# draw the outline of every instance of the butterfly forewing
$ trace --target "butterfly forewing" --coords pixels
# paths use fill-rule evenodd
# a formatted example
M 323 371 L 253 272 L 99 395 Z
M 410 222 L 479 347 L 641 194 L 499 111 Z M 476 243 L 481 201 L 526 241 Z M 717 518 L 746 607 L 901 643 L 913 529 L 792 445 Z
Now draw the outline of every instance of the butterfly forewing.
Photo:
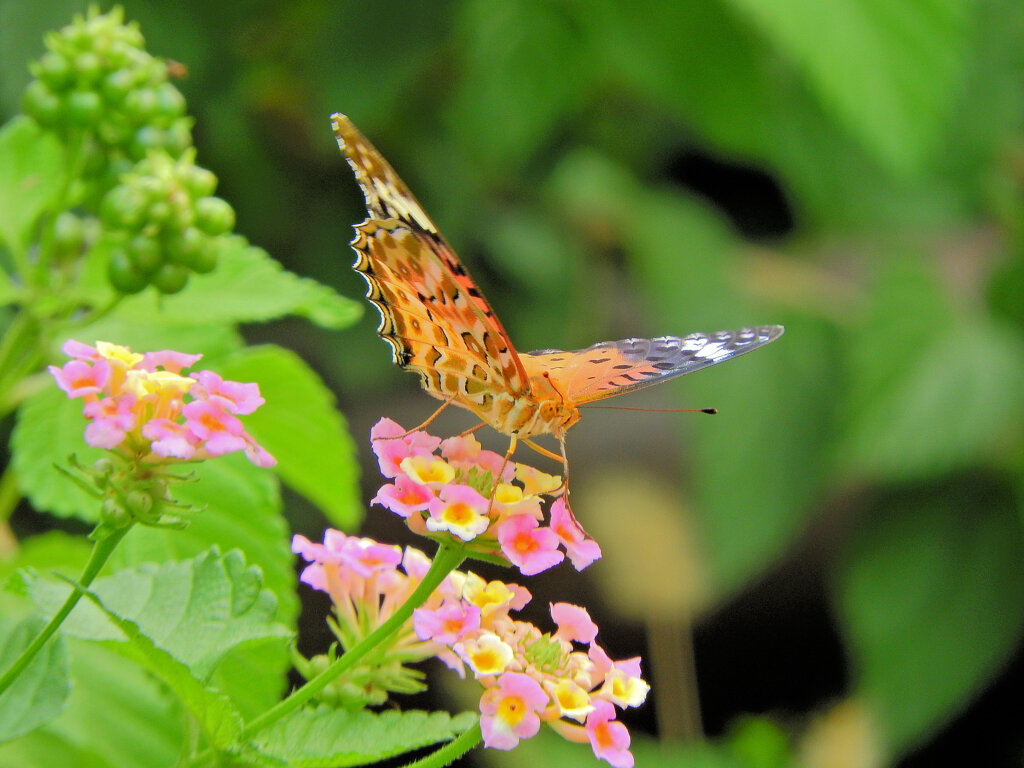
M 354 268 L 364 275 L 369 285 L 368 297 L 381 313 L 380 335 L 391 345 L 397 363 L 420 374 L 425 389 L 443 399 L 468 399 L 478 405 L 486 394 L 505 393 L 516 398 L 529 392 L 525 371 L 501 324 L 465 269 L 406 186 L 383 157 L 342 114 L 332 116 L 338 143 L 348 160 L 365 195 L 369 218 L 357 227 L 357 235 L 352 244 L 358 255 Z
M 636 338 L 596 344 L 586 349 L 571 351 L 547 350 L 521 355 L 524 366 L 531 375 L 546 371 L 558 389 L 576 406 L 642 388 L 716 364 L 745 353 L 771 342 L 783 333 L 783 328 L 778 325 L 753 327 L 710 334 L 694 333 L 684 337 L 666 336 L 649 339 Z

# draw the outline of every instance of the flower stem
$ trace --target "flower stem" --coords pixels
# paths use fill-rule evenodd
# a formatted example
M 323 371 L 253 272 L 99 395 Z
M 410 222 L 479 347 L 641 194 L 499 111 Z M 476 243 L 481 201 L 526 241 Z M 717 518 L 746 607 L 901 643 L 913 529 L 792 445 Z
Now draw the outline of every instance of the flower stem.
M 479 719 L 475 724 L 456 738 L 433 752 L 407 765 L 403 768 L 441 768 L 448 765 L 480 743 L 482 737 Z
M 369 653 L 401 628 L 412 615 L 414 610 L 423 604 L 449 573 L 461 564 L 466 555 L 461 547 L 451 547 L 441 544 L 427 573 L 408 599 L 385 622 L 355 645 L 329 667 L 276 705 L 248 723 L 243 730 L 243 736 L 250 736 L 299 708 L 334 680 L 353 667 Z
M 83 589 L 88 587 L 98 574 L 118 544 L 130 528 L 129 526 L 111 532 L 108 536 L 96 541 L 76 586 L 58 611 L 8 670 L 0 678 L 0 693 L 4 692 L 24 670 L 74 608 L 83 595 Z

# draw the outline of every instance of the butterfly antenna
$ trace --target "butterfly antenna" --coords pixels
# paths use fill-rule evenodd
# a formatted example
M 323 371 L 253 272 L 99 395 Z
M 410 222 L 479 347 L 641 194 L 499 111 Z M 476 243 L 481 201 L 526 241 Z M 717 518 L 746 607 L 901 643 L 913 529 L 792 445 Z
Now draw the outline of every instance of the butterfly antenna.
M 713 415 L 718 413 L 718 409 L 714 408 L 686 409 L 659 409 L 632 407 L 616 406 L 605 406 L 587 405 L 587 409 L 607 409 L 655 413 L 683 413 L 692 412 Z

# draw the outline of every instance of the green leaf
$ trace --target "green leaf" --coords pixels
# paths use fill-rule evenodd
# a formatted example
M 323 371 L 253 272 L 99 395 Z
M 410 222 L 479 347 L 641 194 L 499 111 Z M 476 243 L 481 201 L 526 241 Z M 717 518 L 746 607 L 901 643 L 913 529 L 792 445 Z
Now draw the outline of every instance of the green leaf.
M 237 646 L 230 650 L 219 663 L 212 679 L 212 686 L 228 696 L 242 716 L 247 721 L 262 713 L 278 702 L 287 688 L 287 671 L 293 666 L 289 649 L 291 639 L 281 638 L 253 642 Z
M 250 245 L 240 236 L 235 236 L 221 253 L 216 270 L 206 275 L 192 275 L 186 290 L 172 296 L 163 296 L 147 291 L 125 300 L 117 311 L 122 317 L 147 319 L 155 315 L 173 323 L 201 325 L 266 321 L 290 314 L 301 316 L 325 328 L 336 329 L 348 327 L 357 321 L 363 312 L 363 305 L 339 295 L 326 286 L 287 271 L 260 248 Z
M 96 641 L 123 641 L 122 632 L 133 637 L 139 633 L 178 661 L 188 666 L 195 677 L 206 680 L 226 653 L 237 646 L 254 641 L 288 636 L 288 630 L 276 622 L 276 598 L 263 585 L 259 570 L 248 566 L 237 550 L 223 555 L 214 550 L 189 560 L 161 564 L 147 564 L 95 581 L 90 591 L 102 605 L 81 601 L 62 626 L 64 634 Z M 37 580 L 32 587 L 33 598 L 45 613 L 53 614 L 71 591 L 68 584 Z M 111 627 L 105 617 L 114 617 L 120 632 Z M 123 626 L 123 621 L 131 621 L 132 627 Z
M 86 446 L 83 438 L 86 421 L 82 414 L 82 403 L 80 399 L 71 400 L 54 386 L 44 389 L 27 399 L 17 413 L 17 420 L 12 437 L 13 465 L 17 475 L 21 492 L 30 499 L 35 509 L 63 517 L 75 517 L 86 522 L 95 522 L 98 518 L 99 502 L 57 471 L 53 464 L 68 467 L 68 456 L 74 454 L 83 465 L 88 466 L 105 454 L 103 450 Z
M 448 121 L 457 127 L 456 136 L 469 137 L 480 150 L 472 154 L 480 161 L 507 174 L 508 165 L 524 161 L 582 106 L 591 91 L 590 70 L 584 57 L 580 32 L 566 8 L 539 0 L 519 0 L 495 5 L 485 0 L 471 0 L 461 5 L 461 17 L 457 21 L 461 42 L 459 49 L 465 60 L 461 62 L 462 78 L 454 97 Z M 502 119 L 513 111 L 516 119 Z
M 1013 493 L 987 477 L 974 477 L 957 486 L 894 495 L 883 501 L 850 543 L 836 570 L 834 597 L 844 634 L 852 656 L 856 695 L 875 708 L 875 720 L 896 752 L 912 748 L 970 703 L 1011 654 L 1024 629 L 1024 536 L 1017 518 Z
M 223 376 L 234 380 L 258 382 L 266 404 L 245 419 L 246 427 L 278 461 L 277 471 L 286 483 L 318 506 L 336 527 L 354 532 L 362 518 L 356 449 L 342 415 L 337 411 L 334 397 L 313 370 L 297 355 L 280 347 L 264 346 L 245 350 L 217 366 Z
M 901 480 L 934 477 L 955 468 L 969 466 L 989 452 L 1007 425 L 1021 417 L 1024 405 L 1016 394 L 1024 388 L 1024 347 L 1015 332 L 982 317 L 957 321 L 937 280 L 918 259 L 899 259 L 887 265 L 874 289 L 873 307 L 863 328 L 852 337 L 850 394 L 844 410 L 845 422 L 838 448 L 842 467 L 881 478 Z
M 64 155 L 60 142 L 51 133 L 43 131 L 32 119 L 18 115 L 0 129 L 0 239 L 13 253 L 23 253 L 27 247 L 32 230 L 40 216 L 56 203 L 64 184 Z
M 0 743 L 19 737 L 56 718 L 63 708 L 69 694 L 68 663 L 63 637 L 58 634 L 47 642 L 11 686 L 0 695 Z M 0 618 L 0 670 L 7 670 L 30 644 L 46 623 L 39 616 L 30 616 L 16 623 Z
M 133 661 L 100 645 L 69 639 L 67 643 L 73 687 L 64 712 L 54 721 L 13 742 L 0 746 L 0 765 L 22 768 L 51 768 L 62 765 L 84 768 L 170 768 L 178 759 L 184 738 L 182 713 L 177 702 L 153 675 Z
M 185 559 L 197 556 L 216 545 L 225 550 L 240 548 L 248 563 L 261 568 L 264 585 L 277 596 L 279 621 L 291 627 L 298 614 L 298 600 L 295 594 L 296 581 L 287 525 L 281 514 L 281 502 L 277 480 L 269 471 L 251 465 L 240 453 L 205 461 L 194 467 L 196 482 L 173 487 L 173 495 L 182 503 L 201 507 L 202 511 L 190 518 L 188 527 L 181 531 L 138 526 L 127 535 L 113 555 L 111 564 L 121 567 L 143 563 Z
M 661 396 L 686 396 L 680 407 L 718 407 L 718 416 L 679 421 L 690 442 L 686 472 L 694 479 L 695 510 L 698 516 L 714 588 L 720 594 L 732 591 L 778 556 L 802 528 L 812 510 L 810 503 L 825 479 L 828 433 L 821 425 L 830 421 L 834 405 L 828 382 L 837 383 L 831 336 L 821 323 L 786 319 L 787 334 L 764 349 L 662 387 Z M 709 332 L 782 321 L 777 312 L 757 308 L 737 288 L 739 246 L 735 237 L 707 207 L 677 195 L 662 192 L 645 194 L 624 234 L 628 256 L 660 325 L 650 333 L 683 335 L 695 331 Z
M 179 698 L 192 714 L 211 745 L 222 750 L 235 744 L 241 733 L 242 719 L 227 697 L 204 685 L 187 666 L 153 643 L 151 639 L 141 632 L 135 623 L 118 615 L 105 607 L 95 593 L 87 592 L 86 596 L 91 604 L 99 608 L 109 621 L 119 628 L 135 652 L 134 656 L 152 672 L 159 676 Z
M 970 467 L 993 451 L 1007 424 L 1016 422 L 1024 409 L 1018 395 L 1024 388 L 1024 346 L 1013 331 L 981 320 L 932 339 L 920 352 L 920 359 L 902 361 L 899 381 L 851 426 L 844 449 L 847 460 L 858 470 L 880 478 L 911 479 L 935 477 L 953 469 Z
M 802 530 L 814 512 L 812 502 L 828 480 L 830 425 L 834 408 L 831 393 L 837 385 L 835 361 L 829 353 L 832 336 L 822 324 L 787 319 L 787 334 L 763 349 L 694 375 L 678 385 L 690 406 L 713 406 L 720 409 L 717 416 L 687 425 L 687 434 L 692 440 L 693 459 L 685 467 L 695 481 L 696 508 L 700 516 L 713 582 L 721 594 L 734 590 L 778 558 Z M 761 315 L 747 315 L 751 321 L 759 322 Z
M 380 760 L 426 746 L 453 739 L 476 723 L 477 713 L 463 713 L 454 717 L 445 712 L 393 711 L 377 713 L 364 710 L 353 712 L 321 708 L 300 710 L 258 734 L 255 741 L 265 753 L 285 760 L 295 768 L 319 768 L 352 766 Z
M 665 3 L 660 0 L 637 0 L 628 4 L 607 0 L 581 7 L 580 22 L 588 26 L 594 67 L 602 69 L 607 80 L 626 83 L 634 93 L 656 104 L 656 108 L 670 110 L 713 146 L 741 155 L 764 152 L 772 143 L 773 134 L 771 117 L 780 89 L 765 74 L 771 71 L 764 63 L 764 47 L 753 32 L 720 2 Z
M 19 291 L 11 277 L 8 273 L 0 269 L 0 308 L 13 304 L 19 300 Z
M 27 537 L 19 541 L 18 548 L 14 556 L 0 559 L 0 586 L 10 574 L 21 568 L 32 568 L 36 570 L 55 571 L 70 578 L 77 578 L 86 562 L 91 549 L 89 542 L 83 537 L 73 536 L 63 531 L 54 530 Z
M 952 101 L 965 74 L 971 26 L 970 6 L 962 0 L 941 0 L 925 4 L 912 0 L 839 0 L 825 4 L 804 0 L 765 3 L 754 0 L 729 0 L 737 12 L 750 19 L 777 48 L 799 68 L 827 108 L 882 161 L 898 172 L 916 169 L 933 150 L 949 115 Z

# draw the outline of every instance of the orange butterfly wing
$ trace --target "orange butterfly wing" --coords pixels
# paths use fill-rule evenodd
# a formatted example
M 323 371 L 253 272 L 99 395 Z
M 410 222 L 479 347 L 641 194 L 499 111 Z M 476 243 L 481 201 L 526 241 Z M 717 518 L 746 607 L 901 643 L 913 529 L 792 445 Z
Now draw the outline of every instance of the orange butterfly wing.
M 489 408 L 496 393 L 515 399 L 529 394 L 528 378 L 521 361 L 499 320 L 448 244 L 395 171 L 344 115 L 334 114 L 332 120 L 338 143 L 353 169 L 366 198 L 368 218 L 356 227 L 357 235 L 352 244 L 358 255 L 353 267 L 363 275 L 369 286 L 367 297 L 382 315 L 378 333 L 392 348 L 395 363 L 420 375 L 424 388 L 434 396 L 469 407 Z
M 596 344 L 586 349 L 571 351 L 545 350 L 520 355 L 528 375 L 547 374 L 555 386 L 574 407 L 579 405 L 647 387 L 727 360 L 762 346 L 781 336 L 784 330 L 781 325 L 744 328 L 736 331 L 722 331 L 711 334 L 694 333 L 684 337 L 666 336 L 650 339 L 634 338 Z

